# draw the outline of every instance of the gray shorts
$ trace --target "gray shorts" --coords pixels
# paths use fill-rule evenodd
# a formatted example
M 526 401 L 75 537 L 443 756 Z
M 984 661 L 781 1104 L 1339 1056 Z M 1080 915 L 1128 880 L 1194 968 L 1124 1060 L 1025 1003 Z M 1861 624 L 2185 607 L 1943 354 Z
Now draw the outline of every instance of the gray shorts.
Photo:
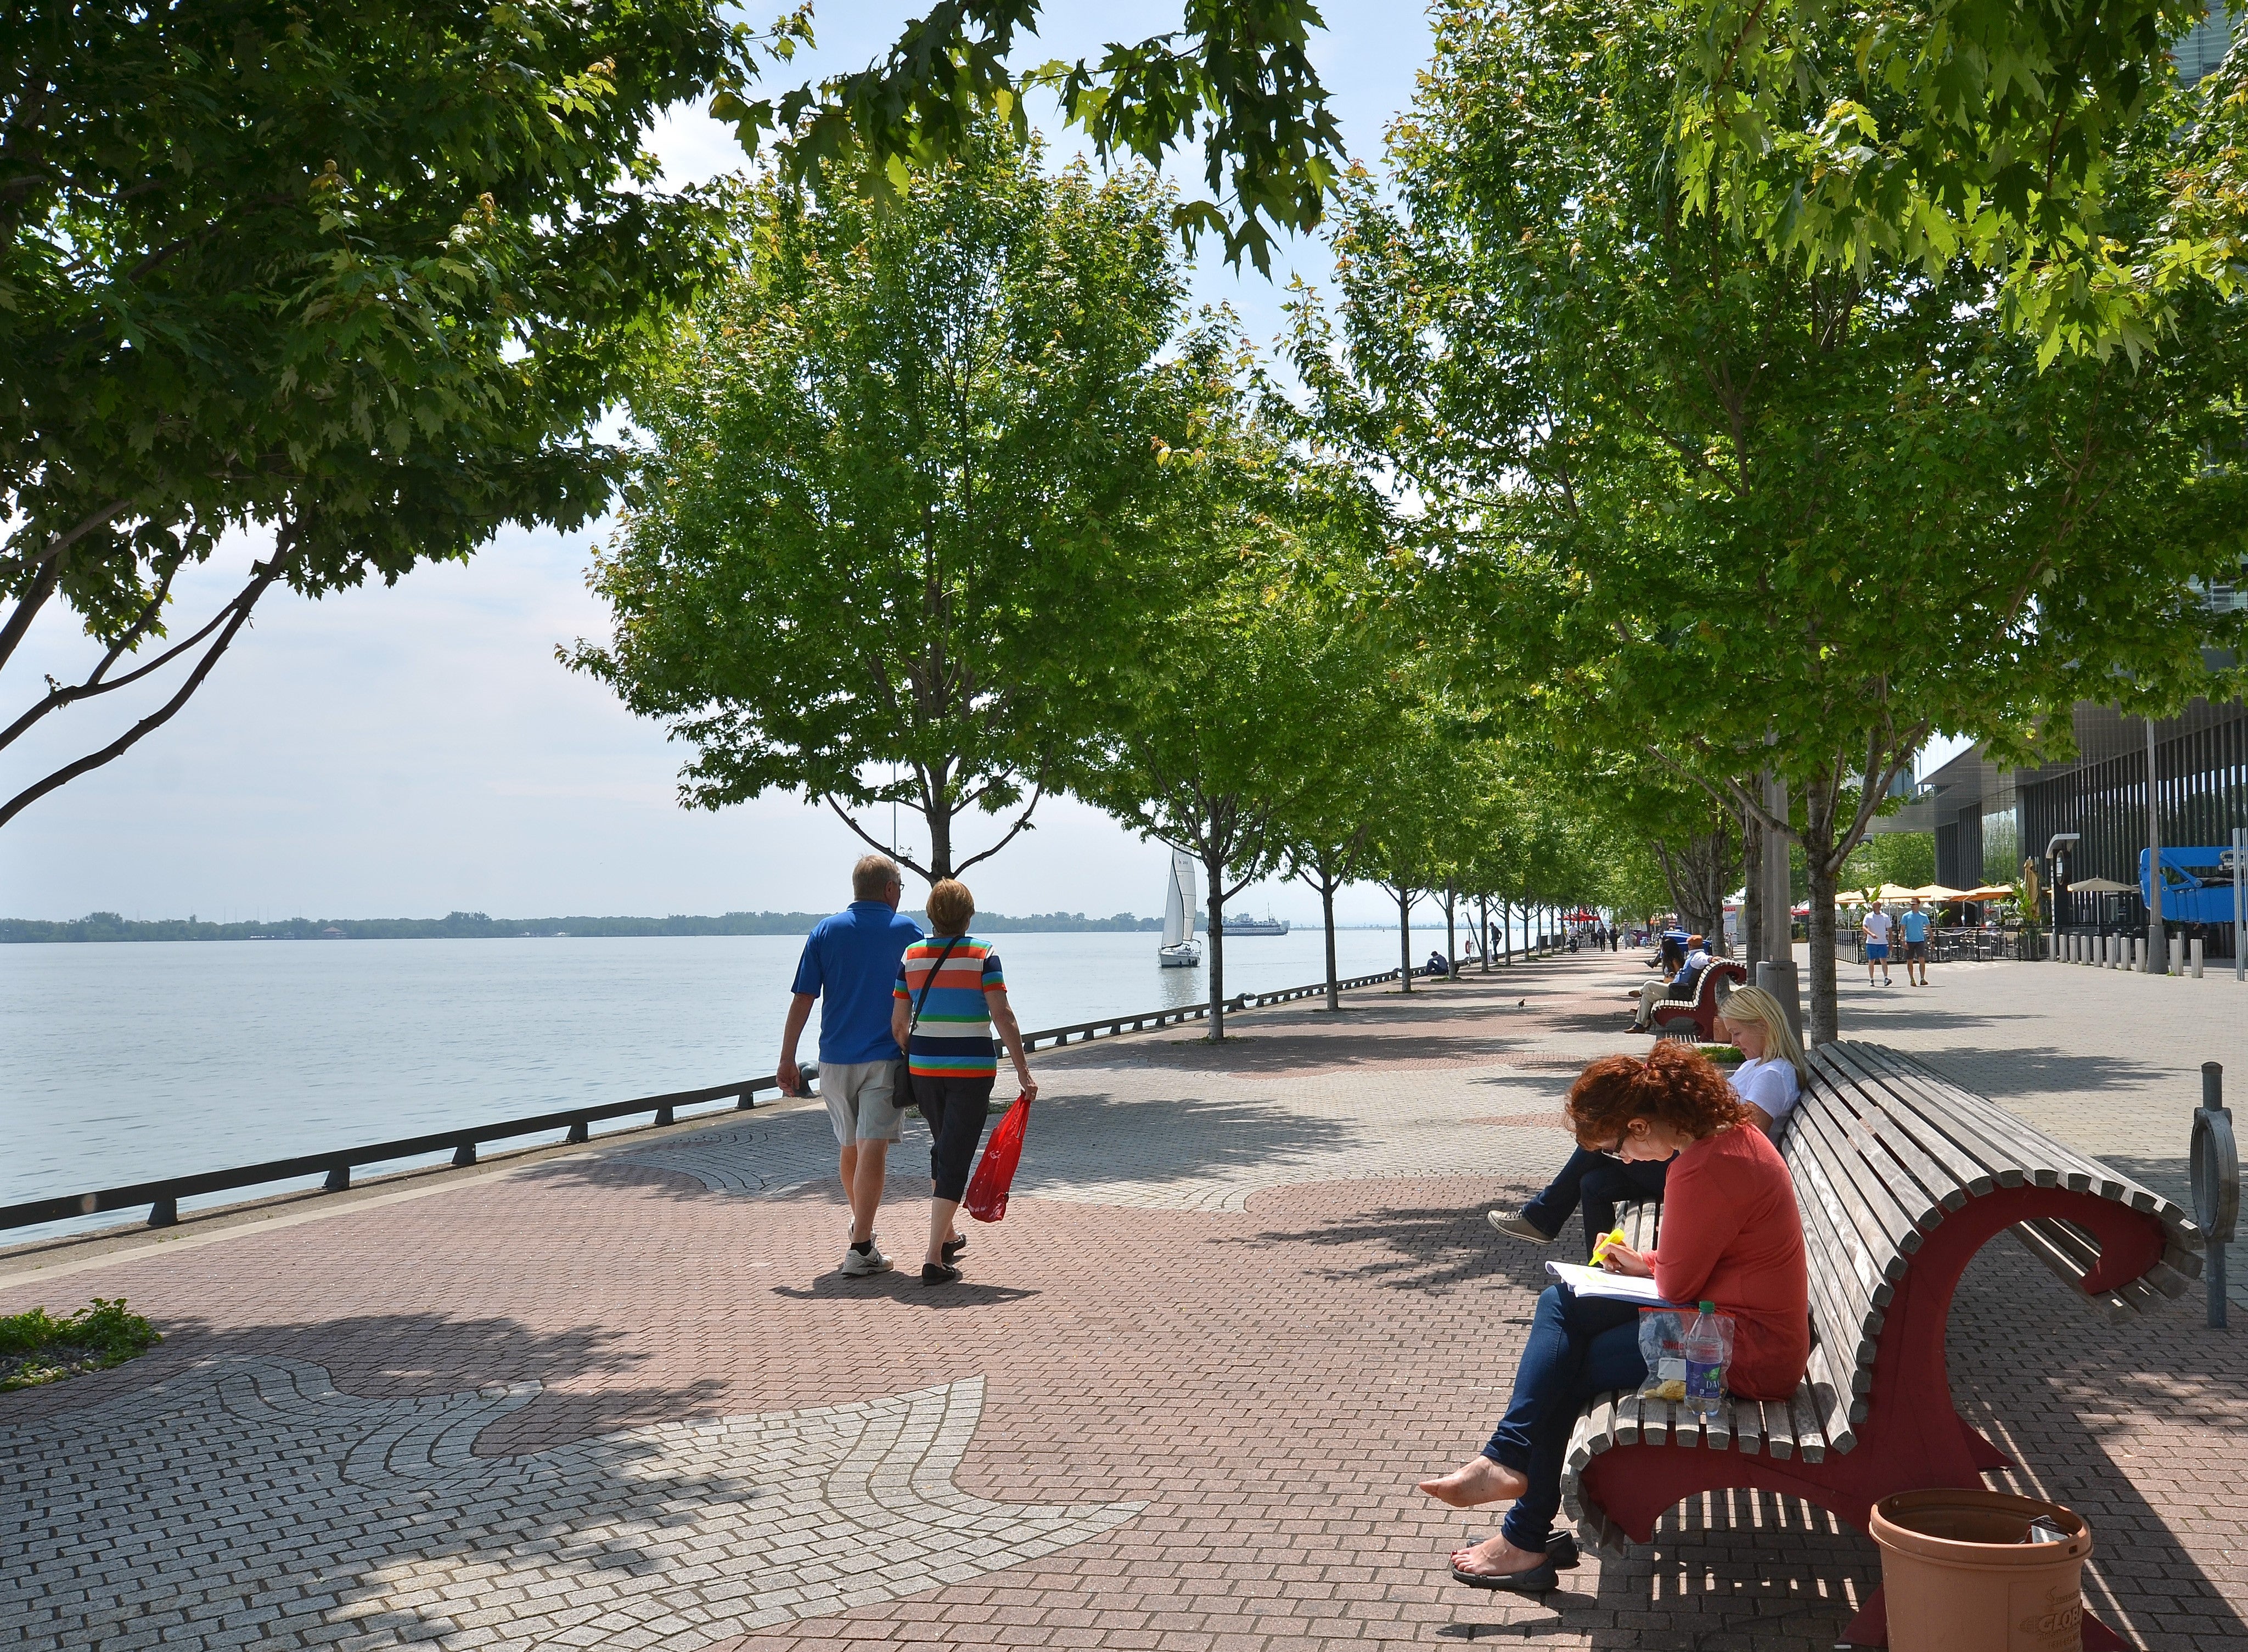
M 818 1073 L 820 1093 L 825 1101 L 840 1145 L 849 1146 L 860 1141 L 896 1142 L 901 1139 L 901 1106 L 910 1099 L 893 1096 L 895 1060 L 892 1059 L 865 1063 L 820 1064 Z

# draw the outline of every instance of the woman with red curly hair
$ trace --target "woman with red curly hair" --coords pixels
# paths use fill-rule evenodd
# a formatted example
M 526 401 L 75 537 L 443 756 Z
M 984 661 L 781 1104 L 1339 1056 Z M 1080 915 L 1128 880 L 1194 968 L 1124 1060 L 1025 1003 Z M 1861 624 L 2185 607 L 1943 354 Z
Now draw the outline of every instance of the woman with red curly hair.
M 1666 1041 L 1644 1059 L 1616 1055 L 1588 1064 L 1569 1093 L 1566 1116 L 1582 1147 L 1629 1162 L 1661 1160 L 1673 1155 L 1657 1246 L 1642 1252 L 1611 1245 L 1605 1264 L 1616 1272 L 1652 1278 L 1664 1299 L 1685 1305 L 1710 1299 L 1734 1320 L 1734 1348 L 1726 1386 L 1737 1397 L 1785 1400 L 1801 1381 L 1809 1350 L 1806 1260 L 1791 1180 L 1778 1151 L 1718 1071 L 1692 1046 Z M 1535 1594 L 1556 1586 L 1556 1568 L 1547 1554 L 1566 1448 L 1578 1411 L 1593 1394 L 1639 1386 L 1646 1378 L 1634 1306 L 1612 1299 L 1584 1297 L 1557 1283 L 1541 1293 L 1507 1412 L 1480 1455 L 1448 1474 L 1420 1482 L 1420 1489 L 1445 1504 L 1465 1508 L 1511 1498 L 1514 1503 L 1498 1534 L 1451 1554 L 1453 1578 L 1475 1587 Z

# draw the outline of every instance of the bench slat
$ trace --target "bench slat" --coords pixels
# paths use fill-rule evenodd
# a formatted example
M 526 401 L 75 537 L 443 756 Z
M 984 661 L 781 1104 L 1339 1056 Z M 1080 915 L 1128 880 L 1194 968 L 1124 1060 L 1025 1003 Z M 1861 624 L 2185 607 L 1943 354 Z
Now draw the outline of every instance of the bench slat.
M 1883 1271 L 1891 1280 L 1902 1276 L 1906 1258 L 1919 1248 L 1925 1230 L 1940 1224 L 1945 1213 L 1939 1201 L 1904 1171 L 1895 1158 L 1862 1124 L 1854 1124 L 1847 1107 L 1838 1105 L 1813 1110 L 1804 1121 L 1808 1133 L 1826 1145 L 1829 1156 L 1855 1186 L 1868 1210 L 1893 1244 L 1904 1253 Z
M 1877 1094 L 1854 1081 L 1833 1085 L 1829 1093 L 1836 1102 L 1834 1121 L 1845 1142 L 1915 1209 L 1915 1220 L 1923 1229 L 1931 1227 L 1946 1214 L 1964 1208 L 1975 1195 L 1948 1167 L 1932 1156 L 1909 1132 L 1897 1125 L 1877 1100 Z
M 1620 1391 L 1617 1400 L 1614 1435 L 1617 1445 L 1641 1443 L 1646 1437 L 1643 1424 L 1643 1402 L 1635 1390 Z
M 2012 1166 L 2029 1186 L 2061 1187 L 2064 1168 L 2053 1161 L 2071 1156 L 2065 1148 L 1990 1101 L 1927 1070 L 1904 1065 L 1890 1052 L 1873 1046 L 1858 1046 L 1868 1052 L 1870 1061 L 1910 1097 L 1910 1103 L 1985 1164 Z
M 1817 1420 L 1816 1409 L 1807 1381 L 1785 1404 L 1797 1454 L 1806 1463 L 1822 1462 L 1825 1456 L 1825 1437 Z
M 1818 1196 L 1805 1196 L 1807 1177 L 1792 1162 L 1797 1182 L 1799 1209 L 1805 1228 L 1809 1292 L 1815 1340 L 1837 1349 L 1843 1357 L 1870 1368 L 1876 1338 L 1884 1316 L 1872 1305 L 1870 1291 L 1847 1265 L 1847 1250 L 1844 1241 L 1834 1235 L 1834 1221 Z
M 1763 1407 L 1759 1401 L 1741 1399 L 1730 1402 L 1733 1435 L 1737 1448 L 1743 1455 L 1754 1456 L 1761 1451 L 1763 1441 Z
M 1822 1046 L 1813 1059 L 1833 1090 L 1848 1089 L 1864 1107 L 1876 1109 L 1893 1133 L 1904 1136 L 1938 1166 L 1952 1185 L 1972 1197 L 1988 1194 L 2002 1184 L 1991 1172 L 1895 1099 L 1854 1053 L 1855 1046 L 1837 1044 Z M 1847 1086 L 1834 1081 L 1836 1074 L 1849 1074 Z
M 2057 1186 L 2058 1175 L 2047 1166 L 2040 1181 L 2033 1168 L 2021 1165 L 2018 1155 L 1989 1139 L 1956 1104 L 1960 1093 L 1950 1086 L 1939 1090 L 1929 1077 L 1871 1059 L 1870 1046 L 1853 1045 L 1854 1053 L 1863 1053 L 1886 1089 L 1922 1124 L 1946 1137 L 2002 1187 Z
M 1793 1457 L 1795 1450 L 1795 1436 L 1792 1409 L 1786 1402 L 1761 1401 L 1758 1402 L 1762 1416 L 1763 1430 L 1768 1453 L 1776 1459 L 1787 1460 Z
M 1645 1443 L 1660 1445 L 1667 1443 L 1670 1436 L 1673 1404 L 1670 1401 L 1642 1396 L 1641 1402 L 1641 1421 L 1642 1439 Z
M 1814 1347 L 1808 1361 L 1804 1382 L 1807 1385 L 1821 1430 L 1828 1446 L 1840 1455 L 1853 1450 L 1856 1443 L 1854 1424 L 1865 1419 L 1870 1409 L 1866 1393 L 1854 1392 L 1826 1349 Z
M 1880 1182 L 1861 1155 L 1844 1142 L 1832 1119 L 1816 1109 L 1800 1126 L 1808 1149 L 1819 1157 L 1866 1248 L 1865 1258 L 1874 1276 L 1870 1284 L 1874 1306 L 1886 1306 L 1895 1281 L 1902 1278 L 1922 1239 L 1917 1222 Z M 1930 1226 L 1941 1216 L 1932 1202 L 1928 1203 Z
M 1734 1416 L 1735 1402 L 1728 1395 L 1722 1398 L 1717 1411 L 1703 1422 L 1703 1442 L 1708 1449 L 1719 1451 L 1731 1450 L 1735 1436 Z

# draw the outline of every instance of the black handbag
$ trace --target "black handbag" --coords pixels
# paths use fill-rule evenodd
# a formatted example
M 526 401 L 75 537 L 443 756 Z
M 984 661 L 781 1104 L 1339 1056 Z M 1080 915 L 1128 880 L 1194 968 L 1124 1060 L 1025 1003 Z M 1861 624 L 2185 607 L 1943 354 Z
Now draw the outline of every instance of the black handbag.
M 915 1000 L 908 1025 L 906 1050 L 902 1052 L 894 1065 L 892 1105 L 901 1111 L 913 1103 L 909 1056 L 910 1041 L 936 976 L 963 936 L 951 937 L 932 967 Z

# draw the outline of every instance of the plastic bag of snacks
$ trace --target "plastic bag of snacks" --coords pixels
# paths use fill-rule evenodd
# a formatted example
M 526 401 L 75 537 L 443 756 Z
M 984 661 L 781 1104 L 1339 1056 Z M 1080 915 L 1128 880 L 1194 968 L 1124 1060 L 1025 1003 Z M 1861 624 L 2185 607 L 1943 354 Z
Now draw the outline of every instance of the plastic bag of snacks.
M 1648 1374 L 1639 1391 L 1642 1398 L 1680 1402 L 1698 1416 L 1713 1415 L 1723 1402 L 1733 1344 L 1734 1321 L 1731 1316 L 1717 1312 L 1713 1302 L 1703 1301 L 1691 1316 L 1672 1309 L 1642 1309 L 1640 1315 L 1639 1340 Z

